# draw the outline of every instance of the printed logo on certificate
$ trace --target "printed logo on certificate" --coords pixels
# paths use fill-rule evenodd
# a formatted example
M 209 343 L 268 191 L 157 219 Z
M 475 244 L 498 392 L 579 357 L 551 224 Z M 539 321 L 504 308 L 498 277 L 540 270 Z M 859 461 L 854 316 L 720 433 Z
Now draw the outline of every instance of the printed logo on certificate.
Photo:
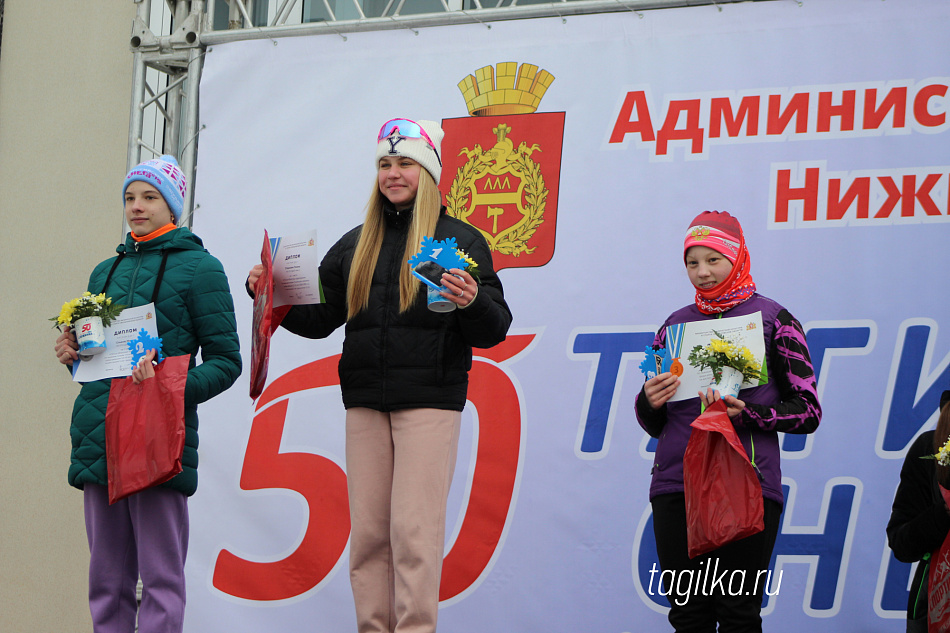
M 697 347 L 706 347 L 715 339 L 725 339 L 748 349 L 759 363 L 761 370 L 758 380 L 744 379 L 741 389 L 757 386 L 768 382 L 768 378 L 765 360 L 766 349 L 763 332 L 761 311 L 749 315 L 693 322 L 668 326 L 666 334 L 666 344 L 673 363 L 679 362 L 682 366 L 682 373 L 679 377 L 680 384 L 671 401 L 678 401 L 698 397 L 698 392 L 716 383 L 711 369 L 707 367 L 701 370 L 691 364 L 689 360 L 690 352 Z

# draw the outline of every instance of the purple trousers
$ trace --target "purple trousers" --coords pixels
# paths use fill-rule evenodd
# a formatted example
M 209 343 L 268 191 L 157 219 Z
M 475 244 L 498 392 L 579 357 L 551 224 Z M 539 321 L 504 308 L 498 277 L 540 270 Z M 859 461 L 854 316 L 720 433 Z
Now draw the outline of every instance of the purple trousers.
M 143 633 L 178 633 L 182 632 L 185 602 L 185 585 L 184 568 L 187 550 L 189 526 L 186 495 L 173 489 L 153 487 L 109 505 L 107 487 L 88 484 L 84 486 L 84 515 L 90 551 L 89 592 L 90 609 L 95 633 L 134 633 L 138 610 L 138 632 Z M 137 610 L 136 587 L 140 575 L 143 583 L 141 607 Z

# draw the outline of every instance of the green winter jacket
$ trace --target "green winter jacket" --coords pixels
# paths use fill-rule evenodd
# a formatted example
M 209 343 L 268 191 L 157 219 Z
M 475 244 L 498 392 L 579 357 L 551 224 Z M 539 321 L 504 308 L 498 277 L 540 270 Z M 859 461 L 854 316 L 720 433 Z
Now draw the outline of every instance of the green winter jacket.
M 228 282 L 221 263 L 204 249 L 201 240 L 187 228 L 179 228 L 145 242 L 136 244 L 130 235 L 117 249 L 120 260 L 112 275 L 107 288 L 103 287 L 116 260 L 111 258 L 99 264 L 90 275 L 88 291 L 97 294 L 104 291 L 114 302 L 132 307 L 150 303 L 163 256 L 167 252 L 167 260 L 156 300 L 157 328 L 165 357 L 189 354 L 191 358 L 185 392 L 186 438 L 182 461 L 184 471 L 163 485 L 192 496 L 197 487 L 198 445 L 197 405 L 224 391 L 234 383 L 242 370 L 233 304 Z M 70 430 L 72 446 L 68 482 L 80 489 L 87 483 L 107 485 L 104 424 L 111 379 L 84 383 L 74 405 Z M 200 347 L 202 362 L 196 365 L 195 357 Z

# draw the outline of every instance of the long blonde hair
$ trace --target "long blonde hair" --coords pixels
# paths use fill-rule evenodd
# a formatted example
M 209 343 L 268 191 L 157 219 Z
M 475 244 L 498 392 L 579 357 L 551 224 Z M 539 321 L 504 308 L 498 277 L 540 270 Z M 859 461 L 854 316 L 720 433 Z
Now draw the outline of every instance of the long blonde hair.
M 368 306 L 372 281 L 385 231 L 384 205 L 387 201 L 379 189 L 378 182 L 374 181 L 374 186 L 368 202 L 366 216 L 354 254 L 347 285 L 347 320 L 351 319 Z M 418 186 L 413 207 L 402 261 L 406 262 L 418 252 L 423 236 L 434 237 L 435 228 L 440 214 L 441 197 L 434 179 L 423 167 L 420 171 Z M 412 306 L 418 296 L 419 281 L 412 275 L 408 263 L 400 268 L 399 280 L 400 298 L 400 312 L 405 312 Z

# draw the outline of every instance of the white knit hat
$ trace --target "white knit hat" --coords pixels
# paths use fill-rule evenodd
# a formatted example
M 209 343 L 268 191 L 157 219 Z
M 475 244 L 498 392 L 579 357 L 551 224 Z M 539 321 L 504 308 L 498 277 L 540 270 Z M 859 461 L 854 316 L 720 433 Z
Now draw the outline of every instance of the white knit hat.
M 445 133 L 437 122 L 424 120 L 415 121 L 433 142 L 434 147 L 424 138 L 415 138 L 401 134 L 397 122 L 395 127 L 389 135 L 378 142 L 375 160 L 377 167 L 380 159 L 386 156 L 396 157 L 400 156 L 409 158 L 417 162 L 430 173 L 437 185 L 439 183 L 442 169 L 441 156 L 441 143 Z M 409 118 L 404 121 L 413 122 Z

